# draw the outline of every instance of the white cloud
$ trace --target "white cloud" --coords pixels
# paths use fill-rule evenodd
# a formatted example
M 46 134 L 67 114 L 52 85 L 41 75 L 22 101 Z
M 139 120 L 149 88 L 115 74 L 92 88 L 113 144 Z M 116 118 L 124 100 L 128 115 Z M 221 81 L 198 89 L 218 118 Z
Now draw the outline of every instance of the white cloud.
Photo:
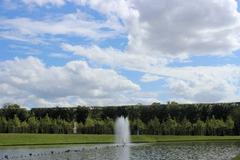
M 112 48 L 102 49 L 98 47 L 94 46 L 87 48 L 80 46 L 74 46 L 67 44 L 63 44 L 63 50 L 73 52 L 74 54 L 82 56 L 101 64 L 109 65 L 114 67 L 116 66 L 118 67 L 145 73 L 140 80 L 143 82 L 149 82 L 159 80 L 162 76 L 166 83 L 165 86 L 166 86 L 165 91 L 161 91 L 162 95 L 165 92 L 171 92 L 169 99 L 178 100 L 189 102 L 209 102 L 232 101 L 236 101 L 240 98 L 240 94 L 237 89 L 240 88 L 240 66 L 231 65 L 219 66 L 209 66 L 187 67 L 167 67 L 166 65 L 167 61 L 161 63 L 156 59 L 152 58 L 148 56 L 138 56 L 133 54 L 129 54 L 125 52 L 121 52 Z
M 130 3 L 124 3 L 129 7 L 125 11 L 126 15 L 133 15 L 131 16 L 122 16 L 122 10 L 116 8 L 115 13 L 124 20 L 128 31 L 129 42 L 127 51 L 120 53 L 112 49 L 103 49 L 95 47 L 90 47 L 86 48 L 78 46 L 73 46 L 65 45 L 64 49 L 104 64 L 117 65 L 121 67 L 146 73 L 142 78 L 143 82 L 146 79 L 157 80 L 159 75 L 165 77 L 167 89 L 172 93 L 173 98 L 183 99 L 187 101 L 204 102 L 229 101 L 238 100 L 239 96 L 238 89 L 240 85 L 238 81 L 240 77 L 239 70 L 240 66 L 220 66 L 178 67 L 174 68 L 163 66 L 175 58 L 184 58 L 199 55 L 225 56 L 231 54 L 240 47 L 239 39 L 240 23 L 239 25 L 240 16 L 237 10 L 237 2 L 234 0 L 201 0 L 193 1 L 189 0 L 185 1 L 176 0 L 170 1 L 165 0 L 159 1 L 153 1 L 135 0 Z M 107 9 L 101 9 L 100 4 L 96 3 L 90 5 L 94 8 L 105 14 L 109 13 Z M 137 59 L 145 59 L 145 63 Z M 160 58 L 163 62 L 158 65 Z M 129 55 L 134 57 L 132 60 Z M 121 61 L 122 57 L 126 58 Z M 126 61 L 130 66 L 125 64 Z M 168 61 L 165 57 L 169 57 Z
M 84 104 L 92 105 L 97 104 L 103 104 L 107 105 L 120 103 L 118 104 L 145 102 L 145 103 L 156 99 L 156 95 L 151 94 L 151 98 L 148 94 L 141 91 L 139 86 L 110 69 L 98 69 L 89 67 L 87 63 L 82 61 L 72 61 L 63 66 L 59 67 L 54 66 L 48 67 L 38 59 L 33 57 L 29 57 L 25 59 L 18 59 L 0 62 L 0 86 L 1 104 L 8 102 L 19 103 L 24 105 L 33 107 L 38 106 L 51 106 L 59 104 L 59 105 Z
M 158 57 L 161 55 L 167 55 L 173 57 L 177 57 L 197 55 L 228 55 L 240 48 L 240 43 L 239 39 L 240 23 L 240 15 L 237 9 L 237 0 L 199 0 L 195 1 L 189 0 L 184 1 L 178 0 L 164 0 L 158 1 L 152 0 L 148 1 L 142 0 L 107 0 L 109 1 L 101 0 L 55 0 L 51 1 L 47 0 L 33 0 L 27 1 L 23 0 L 25 4 L 35 4 L 41 6 L 49 4 L 56 5 L 63 5 L 69 3 L 73 3 L 82 6 L 88 6 L 107 16 L 108 20 L 116 19 L 110 24 L 113 26 L 118 26 L 114 29 L 121 29 L 127 31 L 129 41 L 128 48 L 129 52 L 137 54 L 143 54 Z M 72 23 L 66 23 L 75 26 L 71 31 L 66 31 L 69 25 L 59 22 L 58 25 L 52 25 L 56 30 L 50 32 L 52 33 L 60 31 L 62 32 L 82 34 L 86 33 L 92 37 L 98 37 L 97 33 L 91 33 L 91 31 L 82 29 L 82 27 Z M 124 25 L 119 28 L 119 23 L 118 18 L 120 18 Z M 95 24 L 86 24 L 91 28 Z M 39 31 L 47 32 L 37 27 Z M 60 28 L 56 26 L 66 26 Z M 80 31 L 76 31 L 80 28 Z
M 59 2 L 57 1 L 43 1 L 31 0 L 29 3 L 41 6 L 50 4 L 60 6 L 72 2 L 79 5 L 86 5 L 98 11 L 106 16 L 107 20 L 103 22 L 94 22 L 97 20 L 78 18 L 77 14 L 70 14 L 53 22 L 49 20 L 39 21 L 35 21 L 27 18 L 9 19 L 4 19 L 0 21 L 3 25 L 12 27 L 12 29 L 22 34 L 31 35 L 51 34 L 56 35 L 60 34 L 85 36 L 94 39 L 110 37 L 123 33 L 127 33 L 129 41 L 125 51 L 120 51 L 113 48 L 101 48 L 96 45 L 88 46 L 74 46 L 66 43 L 62 45 L 63 49 L 101 64 L 147 73 L 140 79 L 145 82 L 156 80 L 160 77 L 165 77 L 167 90 L 170 91 L 172 98 L 184 100 L 190 102 L 207 102 L 230 101 L 239 100 L 240 74 L 240 66 L 229 65 L 221 66 L 176 67 L 167 67 L 168 63 L 177 58 L 187 58 L 198 55 L 226 56 L 239 49 L 240 45 L 239 39 L 240 23 L 239 24 L 240 16 L 237 10 L 237 1 L 233 0 L 171 0 L 163 0 L 159 1 L 151 0 L 133 0 L 129 1 L 125 0 L 107 0 L 72 0 Z M 116 31 L 112 33 L 101 32 L 100 28 L 109 27 Z M 12 79 L 19 83 L 23 83 L 21 78 Z M 121 94 L 124 100 L 129 101 L 129 96 L 125 96 Z M 107 96 L 105 96 L 105 102 L 113 100 Z M 95 94 L 105 95 L 103 93 L 96 90 Z M 122 25 L 117 19 L 121 19 Z M 98 98 L 94 98 L 96 103 Z M 90 93 L 84 93 L 91 95 Z
M 157 75 L 150 74 L 146 73 L 148 74 L 144 74 L 141 78 L 141 81 L 144 82 L 150 82 L 159 80 L 161 77 Z
M 138 28 L 129 33 L 130 38 L 129 48 L 134 50 L 139 49 L 143 50 L 142 53 L 154 56 L 158 56 L 162 54 L 166 54 L 175 56 L 182 55 L 227 55 L 238 49 L 240 45 L 239 40 L 240 22 L 239 24 L 240 15 L 237 9 L 237 1 L 233 0 L 200 0 L 194 1 L 188 0 L 184 1 L 178 0 L 171 0 L 173 1 L 165 0 L 158 1 L 152 0 L 148 1 L 142 0 L 134 0 L 135 9 L 139 11 L 139 24 L 134 26 Z M 140 27 L 144 32 L 138 32 Z
M 200 0 L 194 1 L 188 0 L 184 1 L 178 0 L 171 0 L 173 1 L 165 0 L 158 1 L 152 0 L 148 1 L 142 0 L 131 0 L 133 1 L 121 0 L 117 1 L 113 0 L 109 0 L 107 3 L 103 0 L 94 1 L 74 0 L 74 2 L 80 5 L 87 5 L 96 10 L 110 17 L 116 15 L 124 21 L 125 26 L 128 31 L 129 43 L 128 49 L 132 52 L 141 53 L 157 57 L 158 56 L 163 54 L 172 56 L 193 55 L 227 55 L 238 49 L 240 44 L 239 40 L 240 22 L 239 24 L 240 15 L 237 9 L 237 0 Z
M 66 51 L 73 53 L 73 54 L 85 57 L 98 63 L 108 65 L 113 67 L 117 67 L 129 69 L 134 70 L 145 70 L 151 68 L 152 66 L 159 67 L 166 65 L 168 61 L 166 58 L 155 58 L 148 56 L 132 54 L 128 52 L 122 51 L 112 48 L 101 48 L 97 46 L 90 46 L 86 47 L 79 45 L 75 45 L 75 46 L 68 44 L 62 44 L 62 48 Z
M 36 5 L 41 6 L 49 4 L 53 5 L 60 6 L 65 4 L 65 0 L 21 0 L 25 3 L 31 5 Z
M 160 70 L 153 71 L 159 74 L 166 77 L 166 86 L 170 92 L 169 98 L 177 100 L 180 99 L 190 102 L 224 102 L 239 101 L 240 95 L 239 88 L 240 90 L 240 66 L 232 65 L 227 65 L 223 66 L 213 66 L 191 67 L 171 68 L 167 68 Z
M 0 18 L 0 37 L 16 40 L 24 41 L 28 41 L 30 39 L 39 38 L 39 42 L 44 36 L 49 34 L 53 36 L 60 35 L 75 36 L 87 38 L 92 40 L 96 40 L 115 37 L 116 36 L 125 33 L 124 29 L 120 23 L 116 19 L 112 18 L 107 20 L 108 21 L 102 20 L 95 20 L 83 13 L 79 11 L 75 12 L 77 13 L 68 14 L 61 16 L 46 18 L 43 20 L 33 20 L 29 18 L 24 17 L 20 18 L 14 18 L 10 19 L 4 18 Z M 104 29 L 110 29 L 107 31 Z

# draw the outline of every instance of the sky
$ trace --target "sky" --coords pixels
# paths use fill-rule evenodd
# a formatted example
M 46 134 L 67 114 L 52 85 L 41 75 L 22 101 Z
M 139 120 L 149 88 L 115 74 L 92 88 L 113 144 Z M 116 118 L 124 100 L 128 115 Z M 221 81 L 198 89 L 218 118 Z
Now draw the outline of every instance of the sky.
M 239 2 L 234 0 L 122 0 L 0 0 L 0 105 L 7 103 L 15 103 L 32 108 L 37 107 L 71 106 L 78 105 L 94 106 L 140 104 L 150 104 L 154 102 L 165 103 L 169 101 L 175 101 L 179 103 L 202 103 L 235 102 L 240 100 L 240 23 Z

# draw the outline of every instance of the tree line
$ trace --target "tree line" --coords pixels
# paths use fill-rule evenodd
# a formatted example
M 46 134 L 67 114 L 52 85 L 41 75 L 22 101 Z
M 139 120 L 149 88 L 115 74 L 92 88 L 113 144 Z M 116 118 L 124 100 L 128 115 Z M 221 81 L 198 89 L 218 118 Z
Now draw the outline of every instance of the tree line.
M 75 132 L 81 134 L 114 134 L 114 122 L 117 117 L 122 116 L 129 117 L 131 134 L 141 134 L 164 135 L 220 135 L 218 136 L 227 135 L 240 135 L 240 103 L 199 104 L 178 104 L 174 102 L 170 103 L 166 104 L 153 103 L 152 105 L 143 105 L 121 106 L 117 107 L 113 106 L 103 107 L 85 107 L 81 106 L 68 108 L 67 107 L 43 108 L 34 108 L 30 110 L 25 109 L 16 104 L 5 104 L 0 110 L 0 133 L 46 133 L 69 134 Z

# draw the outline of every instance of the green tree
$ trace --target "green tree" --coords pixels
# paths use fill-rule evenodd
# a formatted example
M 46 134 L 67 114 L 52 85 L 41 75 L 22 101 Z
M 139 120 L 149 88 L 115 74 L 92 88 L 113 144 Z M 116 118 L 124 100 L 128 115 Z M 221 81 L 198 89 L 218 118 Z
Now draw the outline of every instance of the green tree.
M 10 119 L 9 121 L 8 119 L 7 128 L 7 133 L 15 133 L 15 127 L 14 123 L 12 119 Z
M 45 117 L 40 119 L 40 123 L 39 127 L 40 133 L 50 133 L 51 131 L 51 120 L 48 115 L 48 113 Z
M 225 135 L 226 128 L 225 123 L 222 119 L 217 119 L 216 122 L 216 135 Z
M 85 107 L 78 106 L 75 112 L 76 117 L 75 117 L 77 122 L 79 123 L 80 122 L 85 123 L 86 120 L 89 114 L 89 108 Z
M 74 125 L 73 127 L 73 122 L 68 122 L 64 120 L 63 121 L 63 126 L 64 132 L 65 134 L 69 134 L 73 133 L 73 129 Z
M 114 130 L 114 123 L 112 119 L 108 118 L 104 120 L 104 127 L 103 125 L 104 129 L 104 133 L 107 134 L 113 134 Z
M 39 122 L 36 118 L 36 117 L 33 116 L 31 117 L 27 120 L 27 122 L 29 126 L 29 132 L 32 133 L 38 133 L 39 129 Z
M 95 120 L 94 123 L 94 133 L 97 134 L 103 134 L 104 132 L 104 125 L 105 125 L 103 120 Z
M 158 118 L 156 116 L 155 118 L 150 120 L 147 125 L 149 133 L 152 134 L 156 135 L 160 134 L 161 130 L 161 125 Z
M 136 135 L 142 134 L 145 128 L 145 124 L 138 118 L 136 120 L 135 118 L 132 122 L 131 120 L 131 126 L 130 124 L 131 129 L 131 133 L 134 134 L 138 134 Z
M 195 123 L 193 127 L 194 127 L 194 135 L 205 135 L 206 131 L 206 126 L 205 122 L 199 119 L 198 119 L 196 123 Z
M 77 133 L 83 133 L 84 128 L 84 124 L 80 122 L 80 123 L 77 124 Z
M 216 124 L 214 115 L 211 119 L 207 119 L 206 124 L 206 130 L 208 135 L 215 135 L 216 129 Z
M 18 117 L 16 116 L 18 115 L 14 115 L 13 122 L 14 127 L 12 128 L 14 128 L 13 132 L 16 133 L 20 132 L 21 130 L 21 123 Z
M 94 121 L 92 118 L 88 117 L 86 120 L 84 128 L 84 133 L 94 133 L 95 122 Z
M 24 120 L 21 124 L 21 128 L 20 132 L 23 133 L 28 133 L 29 131 L 29 126 L 27 122 L 25 121 Z
M 226 132 L 227 134 L 232 135 L 233 133 L 234 126 L 234 122 L 231 116 L 228 116 L 226 121 L 225 124 L 226 128 Z
M 170 115 L 165 122 L 164 121 L 163 127 L 165 134 L 175 135 L 176 134 L 176 130 L 178 125 L 175 119 L 172 119 Z
M 8 122 L 5 117 L 0 117 L 0 132 L 2 133 L 6 133 L 8 128 Z
M 192 131 L 192 123 L 188 120 L 185 118 L 181 121 L 182 122 L 178 124 L 179 128 L 178 126 L 178 133 L 180 133 L 182 135 L 191 135 Z
M 59 125 L 58 121 L 59 123 L 59 120 L 53 119 L 52 121 L 51 119 L 50 132 L 51 133 L 52 133 L 56 134 L 61 133 L 61 126 L 62 128 L 61 123 Z

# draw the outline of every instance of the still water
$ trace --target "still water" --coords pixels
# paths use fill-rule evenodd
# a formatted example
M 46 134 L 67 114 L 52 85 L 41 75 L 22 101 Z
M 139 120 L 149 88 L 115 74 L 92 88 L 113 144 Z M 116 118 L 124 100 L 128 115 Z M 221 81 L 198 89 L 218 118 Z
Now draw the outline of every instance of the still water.
M 235 156 L 240 153 L 240 143 L 228 142 L 201 142 L 193 143 L 190 142 L 186 143 L 169 143 L 147 144 L 132 144 L 128 146 L 112 145 L 98 144 L 100 145 L 76 145 L 54 146 L 48 147 L 44 146 L 32 147 L 4 147 L 0 148 L 0 160 L 65 160 L 230 160 Z

